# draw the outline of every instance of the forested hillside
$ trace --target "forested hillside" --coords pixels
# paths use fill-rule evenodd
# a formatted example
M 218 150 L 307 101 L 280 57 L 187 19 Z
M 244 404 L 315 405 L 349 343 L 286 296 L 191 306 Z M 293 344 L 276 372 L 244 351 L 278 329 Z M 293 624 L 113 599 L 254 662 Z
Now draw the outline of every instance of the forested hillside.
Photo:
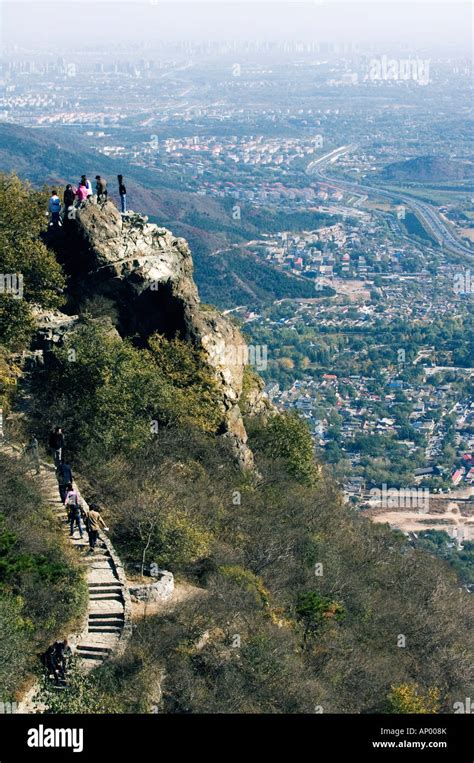
M 240 405 L 256 466 L 241 470 L 221 429 L 222 412 L 215 377 L 201 349 L 182 336 L 153 332 L 146 338 L 120 334 L 107 318 L 84 311 L 70 332 L 50 350 L 44 364 L 35 366 L 30 379 L 31 402 L 23 436 L 36 431 L 43 441 L 52 424 L 63 423 L 74 470 L 80 477 L 88 498 L 102 505 L 114 544 L 131 572 L 142 560 L 170 569 L 178 580 L 200 589 L 200 595 L 168 611 L 137 620 L 126 654 L 108 661 L 86 679 L 75 679 L 54 706 L 56 711 L 150 712 L 157 705 L 163 713 L 297 713 L 452 712 L 453 702 L 472 695 L 468 680 L 472 647 L 472 598 L 460 589 L 453 570 L 426 551 L 413 549 L 402 535 L 360 517 L 344 503 L 336 487 L 315 462 L 310 433 L 296 414 L 281 414 L 250 404 L 259 381 L 247 370 Z M 45 233 L 44 196 L 21 186 L 14 177 L 1 178 L 0 271 L 25 273 L 25 298 L 19 301 L 0 294 L 0 340 L 3 365 L 1 394 L 3 407 L 15 409 L 15 386 L 10 380 L 21 374 L 19 351 L 26 350 L 35 334 L 35 304 L 47 309 L 59 307 L 74 288 L 74 277 L 58 263 Z M 20 614 L 33 584 L 38 600 L 49 595 L 52 580 L 60 602 L 69 586 L 61 565 L 51 579 L 48 557 L 37 575 L 34 558 L 25 582 L 11 560 L 11 539 L 0 545 L 1 601 Z M 46 608 L 29 610 L 31 636 L 19 620 L 13 631 L 32 654 Z M 2 475 L 2 513 L 12 516 L 12 489 L 5 493 Z M 19 687 L 15 681 L 2 679 L 1 694 L 7 698 Z M 19 490 L 27 490 L 24 475 L 9 475 L 7 485 L 19 480 Z M 25 203 L 10 202 L 12 186 Z M 48 634 L 60 625 L 50 616 Z M 17 531 L 13 519 L 7 538 Z M 74 614 L 64 607 L 62 618 Z

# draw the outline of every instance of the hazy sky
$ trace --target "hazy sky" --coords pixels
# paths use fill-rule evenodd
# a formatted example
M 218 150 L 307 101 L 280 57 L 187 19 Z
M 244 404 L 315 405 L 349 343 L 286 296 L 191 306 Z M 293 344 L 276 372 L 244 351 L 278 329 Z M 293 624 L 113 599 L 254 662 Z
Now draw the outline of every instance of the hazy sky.
M 195 39 L 300 40 L 370 42 L 400 41 L 415 48 L 438 42 L 458 43 L 464 47 L 470 43 L 472 8 L 470 3 L 399 0 L 375 0 L 368 2 L 333 0 L 306 0 L 302 2 L 286 2 L 242 0 L 235 2 L 220 0 L 204 3 L 199 0 L 174 0 L 170 3 L 159 0 L 53 0 L 46 2 L 40 0 L 0 0 L 0 16 L 3 44 L 31 45 L 36 42 L 43 46 L 46 42 L 52 47 L 70 45 L 76 50 L 82 41 L 85 45 L 103 43 L 105 49 L 112 42 Z

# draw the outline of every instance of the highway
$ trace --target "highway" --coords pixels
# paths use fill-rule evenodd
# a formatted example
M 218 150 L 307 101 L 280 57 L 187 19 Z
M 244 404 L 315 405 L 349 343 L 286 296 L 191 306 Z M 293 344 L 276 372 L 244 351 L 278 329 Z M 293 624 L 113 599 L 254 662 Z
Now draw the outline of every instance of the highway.
M 329 183 L 342 191 L 386 198 L 393 202 L 397 202 L 407 207 L 417 214 L 423 224 L 433 237 L 444 250 L 452 253 L 474 262 L 474 252 L 466 245 L 460 242 L 448 227 L 439 217 L 434 207 L 424 202 L 405 195 L 401 192 L 393 192 L 359 183 L 353 183 L 326 175 L 323 170 L 336 161 L 339 157 L 355 148 L 354 143 L 346 146 L 342 146 L 311 162 L 306 169 L 306 173 L 320 181 Z

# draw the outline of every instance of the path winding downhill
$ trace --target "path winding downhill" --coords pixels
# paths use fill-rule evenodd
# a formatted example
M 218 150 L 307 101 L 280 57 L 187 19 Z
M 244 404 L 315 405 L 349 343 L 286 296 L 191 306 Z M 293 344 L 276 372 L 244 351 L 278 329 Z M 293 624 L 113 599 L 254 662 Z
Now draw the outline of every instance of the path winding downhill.
M 80 633 L 67 636 L 73 653 L 79 658 L 79 666 L 88 671 L 100 665 L 110 656 L 122 653 L 131 634 L 132 626 L 131 620 L 132 612 L 131 601 L 122 564 L 114 548 L 104 533 L 100 534 L 98 544 L 99 548 L 92 554 L 87 553 L 89 547 L 85 528 L 83 540 L 79 536 L 79 532 L 76 527 L 74 534 L 70 540 L 76 549 L 85 570 L 89 593 L 86 616 Z M 65 509 L 60 499 L 54 467 L 45 461 L 41 461 L 41 474 L 32 478 L 36 481 L 45 500 L 53 510 L 61 524 L 64 533 L 69 536 L 69 525 Z M 0 441 L 0 452 L 17 459 L 21 457 L 21 450 L 16 446 Z M 30 702 L 34 692 L 30 690 L 30 700 L 23 699 L 24 711 L 31 711 Z M 75 486 L 83 505 L 88 507 L 76 484 Z

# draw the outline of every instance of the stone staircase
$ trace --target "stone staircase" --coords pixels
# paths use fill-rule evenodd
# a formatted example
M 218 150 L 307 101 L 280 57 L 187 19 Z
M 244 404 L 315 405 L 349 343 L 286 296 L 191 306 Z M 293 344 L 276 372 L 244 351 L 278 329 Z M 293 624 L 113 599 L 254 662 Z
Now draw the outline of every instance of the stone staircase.
M 101 532 L 95 553 L 89 553 L 88 536 L 84 527 L 82 540 L 76 526 L 74 534 L 70 539 L 85 569 L 89 595 L 86 616 L 81 632 L 77 634 L 71 634 L 68 638 L 72 651 L 79 659 L 80 667 L 88 671 L 103 663 L 109 656 L 122 653 L 131 634 L 131 602 L 126 579 L 122 564 L 109 539 Z M 60 500 L 54 466 L 42 460 L 40 475 L 32 477 L 37 483 L 45 500 L 53 510 L 61 524 L 63 532 L 69 536 L 69 526 L 65 509 Z M 14 444 L 8 443 L 0 439 L 0 452 L 17 459 L 21 458 L 21 450 Z M 83 504 L 88 507 L 76 484 L 75 486 Z

